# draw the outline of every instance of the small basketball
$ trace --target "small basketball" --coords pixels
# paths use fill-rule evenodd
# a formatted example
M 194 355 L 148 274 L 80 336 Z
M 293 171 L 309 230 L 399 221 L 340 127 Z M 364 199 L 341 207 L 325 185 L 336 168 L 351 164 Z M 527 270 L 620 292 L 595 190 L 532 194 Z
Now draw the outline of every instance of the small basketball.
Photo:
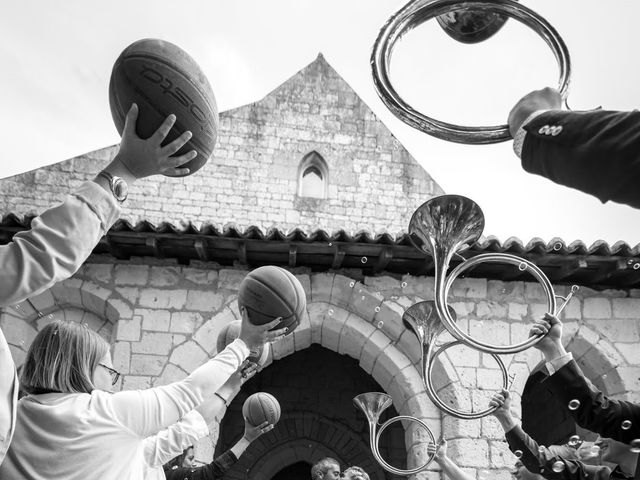
M 184 51 L 172 43 L 157 39 L 144 39 L 135 42 L 127 47 L 116 60 L 112 70 L 109 87 L 109 98 L 111 113 L 118 132 L 122 136 L 126 115 L 133 102 L 139 106 L 139 113 L 136 127 L 138 136 L 145 139 L 151 136 L 169 114 L 176 114 L 177 120 L 164 143 L 168 144 L 185 131 L 190 130 L 194 136 L 176 153 L 176 157 L 195 149 L 197 156 L 182 167 L 190 168 L 190 174 L 200 169 L 211 156 L 216 142 L 219 122 L 216 100 L 208 80 L 196 62 Z
M 239 337 L 241 322 L 240 320 L 236 320 L 227 324 L 219 333 L 217 339 L 217 352 L 221 352 L 227 346 L 232 342 Z M 267 361 L 269 353 L 269 344 L 259 346 L 256 350 L 251 350 L 248 360 L 262 367 Z
M 261 325 L 269 322 L 281 316 L 283 321 L 273 329 L 289 328 L 287 335 L 291 333 L 298 326 L 306 310 L 306 294 L 304 289 L 297 278 L 285 269 L 275 266 L 264 266 L 251 271 L 243 280 L 240 286 L 238 301 L 239 306 L 247 309 L 249 320 L 256 325 Z
M 266 421 L 274 425 L 279 421 L 281 413 L 281 408 L 277 399 L 271 394 L 264 392 L 257 392 L 257 393 L 250 395 L 243 404 L 242 412 L 243 416 L 251 425 L 256 426 Z

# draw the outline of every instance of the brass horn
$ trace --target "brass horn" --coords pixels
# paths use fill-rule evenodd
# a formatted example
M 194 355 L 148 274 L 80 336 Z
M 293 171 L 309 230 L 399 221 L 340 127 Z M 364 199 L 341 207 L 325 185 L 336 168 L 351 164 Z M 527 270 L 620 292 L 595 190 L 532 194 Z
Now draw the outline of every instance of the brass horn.
M 434 352 L 437 338 L 445 329 L 443 324 L 440 320 L 434 301 L 425 301 L 414 304 L 403 313 L 403 324 L 415 333 L 421 345 L 421 374 L 428 396 L 438 408 L 448 414 L 457 418 L 468 420 L 481 418 L 492 413 L 498 407 L 494 407 L 478 412 L 464 412 L 453 409 L 439 398 L 431 381 L 432 371 L 437 357 L 447 349 L 464 343 L 458 340 L 446 343 Z M 509 378 L 507 370 L 502 360 L 499 356 L 491 354 L 498 364 L 503 376 L 503 388 L 507 389 L 509 384 Z M 455 321 L 455 311 L 449 306 L 449 315 Z
M 431 199 L 423 204 L 414 212 L 409 225 L 409 237 L 416 248 L 432 257 L 434 265 L 434 276 L 435 280 L 434 293 L 436 311 L 444 326 L 450 334 L 467 345 L 483 352 L 494 354 L 514 354 L 529 348 L 538 342 L 543 336 L 533 336 L 518 344 L 503 346 L 499 346 L 476 340 L 459 328 L 447 308 L 447 298 L 449 290 L 454 280 L 465 271 L 482 262 L 497 263 L 507 263 L 515 265 L 522 271 L 529 271 L 540 283 L 547 297 L 548 311 L 555 315 L 559 314 L 577 289 L 575 285 L 566 297 L 558 297 L 565 299 L 563 304 L 558 310 L 552 285 L 544 273 L 533 263 L 514 255 L 498 253 L 480 254 L 461 263 L 447 276 L 450 261 L 453 255 L 465 249 L 480 237 L 484 226 L 484 217 L 479 206 L 468 198 L 458 195 L 442 195 Z
M 511 138 L 507 125 L 489 126 L 459 126 L 434 119 L 414 109 L 395 90 L 390 80 L 389 67 L 395 43 L 404 35 L 427 20 L 437 17 L 442 25 L 443 15 L 465 10 L 476 15 L 492 15 L 512 17 L 534 30 L 548 44 L 555 56 L 560 70 L 558 91 L 566 101 L 571 73 L 570 57 L 566 45 L 555 29 L 542 17 L 532 10 L 514 0 L 411 0 L 390 17 L 380 31 L 374 43 L 370 60 L 375 88 L 380 98 L 396 117 L 412 127 L 430 135 L 449 141 L 470 144 L 487 144 L 505 141 Z
M 407 476 L 417 473 L 426 469 L 428 465 L 432 462 L 434 455 L 429 458 L 424 465 L 411 469 L 402 470 L 392 466 L 383 459 L 379 451 L 379 444 L 380 438 L 385 429 L 395 422 L 403 420 L 412 421 L 421 425 L 426 431 L 432 443 L 435 443 L 435 439 L 429 427 L 422 421 L 414 417 L 401 415 L 388 420 L 383 424 L 379 426 L 379 419 L 382 412 L 392 405 L 392 399 L 388 394 L 376 392 L 368 392 L 357 395 L 353 400 L 354 404 L 363 411 L 367 419 L 369 425 L 370 441 L 370 448 L 376 460 L 385 470 L 393 474 Z

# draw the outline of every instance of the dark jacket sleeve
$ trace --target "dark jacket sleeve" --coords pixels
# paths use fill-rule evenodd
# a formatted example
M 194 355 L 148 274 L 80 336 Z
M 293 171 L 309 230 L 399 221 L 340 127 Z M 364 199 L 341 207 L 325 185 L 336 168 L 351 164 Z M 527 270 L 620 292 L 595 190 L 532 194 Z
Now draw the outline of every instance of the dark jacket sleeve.
M 555 182 L 595 196 L 603 202 L 613 201 L 640 208 L 640 190 L 637 186 L 640 180 L 640 111 L 623 112 L 599 110 L 581 112 L 557 110 L 551 110 L 536 117 L 524 127 L 527 133 L 524 139 L 521 156 L 523 168 L 529 172 L 543 176 Z
M 628 444 L 640 437 L 640 405 L 625 401 L 609 399 L 586 379 L 576 362 L 571 361 L 548 378 L 554 390 L 564 404 L 568 406 L 569 402 L 576 399 L 580 402 L 578 408 L 574 410 L 569 409 L 577 424 L 604 437 L 613 439 Z
M 237 462 L 237 458 L 234 453 L 229 450 L 213 460 L 210 464 L 195 468 L 181 468 L 165 471 L 166 480 L 220 480 L 228 470 Z
M 538 445 L 520 426 L 516 426 L 505 434 L 510 450 L 519 457 L 521 462 L 530 472 L 539 474 L 550 480 L 609 480 L 611 471 L 608 467 L 588 465 L 576 460 L 569 460 L 561 456 L 555 455 L 546 447 Z M 516 454 L 517 450 L 523 453 L 520 455 Z

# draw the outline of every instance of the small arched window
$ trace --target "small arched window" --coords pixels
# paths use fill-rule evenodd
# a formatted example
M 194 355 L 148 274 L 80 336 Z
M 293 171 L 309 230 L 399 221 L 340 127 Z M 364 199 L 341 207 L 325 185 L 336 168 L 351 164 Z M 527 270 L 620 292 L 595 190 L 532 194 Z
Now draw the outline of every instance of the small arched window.
M 317 152 L 313 151 L 304 157 L 300 164 L 298 179 L 298 196 L 316 198 L 322 199 L 327 197 L 328 185 L 328 169 L 325 161 Z

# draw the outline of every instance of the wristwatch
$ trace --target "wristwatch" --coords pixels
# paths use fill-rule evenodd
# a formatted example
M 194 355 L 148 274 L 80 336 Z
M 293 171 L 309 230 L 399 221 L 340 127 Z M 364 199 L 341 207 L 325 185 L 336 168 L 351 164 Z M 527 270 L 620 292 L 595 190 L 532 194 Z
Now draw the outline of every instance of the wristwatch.
M 121 203 L 127 199 L 128 193 L 128 185 L 121 177 L 115 176 L 104 170 L 99 172 L 98 176 L 105 178 L 108 182 L 111 191 L 117 201 Z

